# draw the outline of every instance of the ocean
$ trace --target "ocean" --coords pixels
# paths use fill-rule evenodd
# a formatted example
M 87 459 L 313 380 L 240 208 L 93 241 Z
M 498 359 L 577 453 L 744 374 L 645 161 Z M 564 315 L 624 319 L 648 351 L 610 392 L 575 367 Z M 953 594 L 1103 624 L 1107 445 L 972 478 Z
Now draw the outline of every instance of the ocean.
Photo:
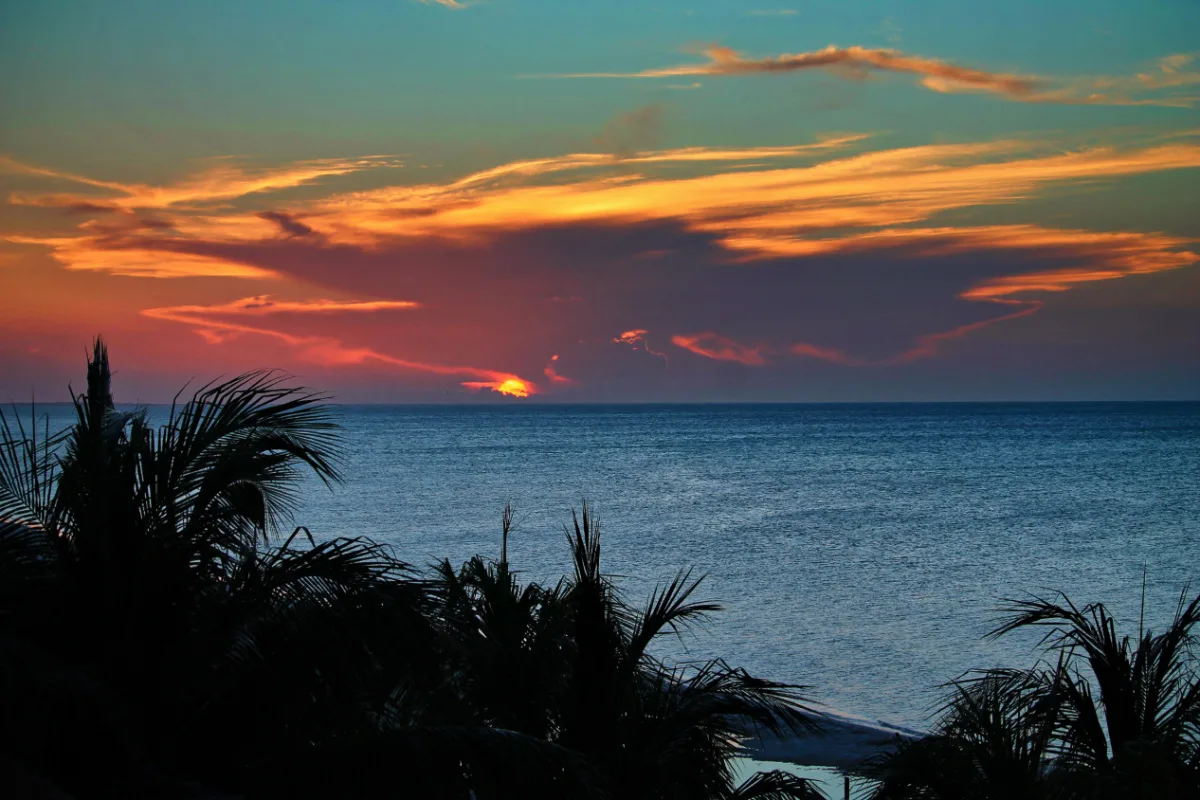
M 706 576 L 698 595 L 723 603 L 724 611 L 683 639 L 661 642 L 659 653 L 680 662 L 719 656 L 764 677 L 808 685 L 811 697 L 837 710 L 922 728 L 943 692 L 937 687 L 973 668 L 1034 663 L 1034 635 L 985 640 L 1002 599 L 1066 591 L 1075 602 L 1106 601 L 1136 635 L 1145 569 L 1148 625 L 1167 621 L 1184 586 L 1200 577 L 1200 403 L 1055 403 L 1051 404 L 896 404 L 601 406 L 338 406 L 345 433 L 344 484 L 331 489 L 307 483 L 297 519 L 318 537 L 365 535 L 391 543 L 399 556 L 419 567 L 499 553 L 501 510 L 507 501 L 517 509 L 508 557 L 527 579 L 555 581 L 570 566 L 564 528 L 584 500 L 600 515 L 604 562 L 629 597 L 640 602 L 681 568 Z M 64 406 L 51 407 L 52 426 L 66 419 Z

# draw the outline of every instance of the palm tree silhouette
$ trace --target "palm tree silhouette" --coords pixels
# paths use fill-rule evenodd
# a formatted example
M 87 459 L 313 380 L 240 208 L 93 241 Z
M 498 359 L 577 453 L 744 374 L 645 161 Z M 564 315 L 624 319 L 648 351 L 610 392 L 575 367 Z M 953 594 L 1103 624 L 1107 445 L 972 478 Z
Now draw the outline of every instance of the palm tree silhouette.
M 48 797 L 200 796 L 223 790 L 258 797 L 312 796 L 369 797 L 398 790 L 420 797 L 801 798 L 822 796 L 804 780 L 779 772 L 763 773 L 733 787 L 731 761 L 748 729 L 806 732 L 812 729 L 799 687 L 758 680 L 721 662 L 670 668 L 650 653 L 653 640 L 684 628 L 719 607 L 691 599 L 700 582 L 683 571 L 637 609 L 626 603 L 601 567 L 599 525 L 587 506 L 569 534 L 575 573 L 551 588 L 519 582 L 504 547 L 497 563 L 476 557 L 456 571 L 445 562 L 426 580 L 385 547 L 361 536 L 318 541 L 302 526 L 284 538 L 306 474 L 331 485 L 339 481 L 336 424 L 322 397 L 291 386 L 278 373 L 258 372 L 203 386 L 156 425 L 145 409 L 121 410 L 114 403 L 108 350 L 98 338 L 88 361 L 87 389 L 73 398 L 74 424 L 59 434 L 42 436 L 0 413 L 0 779 Z M 507 543 L 512 513 L 506 509 L 502 531 Z
M 1114 616 L 1102 602 L 1079 607 L 1066 596 L 1007 602 L 1008 619 L 990 634 L 993 638 L 1023 628 L 1045 628 L 1046 659 L 1028 670 L 988 670 L 955 684 L 952 697 L 933 736 L 900 745 L 896 753 L 879 760 L 870 771 L 882 781 L 874 796 L 879 800 L 952 797 L 1189 798 L 1200 796 L 1200 679 L 1196 667 L 1193 630 L 1200 619 L 1200 595 L 1187 603 L 1184 589 L 1170 625 L 1160 634 L 1140 629 L 1136 638 L 1119 634 Z
M 758 679 L 716 660 L 686 668 L 668 667 L 650 652 L 651 644 L 662 635 L 677 634 L 721 608 L 715 603 L 691 599 L 702 579 L 692 579 L 690 571 L 683 571 L 654 591 L 644 608 L 634 608 L 622 598 L 612 579 L 601 570 L 600 522 L 585 504 L 568 533 L 574 569 L 562 595 L 568 610 L 573 663 L 561 713 L 559 743 L 584 754 L 605 778 L 605 788 L 612 797 L 678 798 L 691 797 L 824 797 L 810 782 L 781 772 L 762 773 L 734 787 L 731 760 L 741 752 L 739 743 L 749 730 L 763 728 L 774 733 L 812 734 L 817 727 L 804 703 L 803 687 Z
M 349 610 L 386 577 L 399 586 L 406 567 L 366 539 L 340 539 L 298 550 L 295 535 L 276 548 L 266 542 L 287 520 L 296 503 L 299 479 L 306 470 L 328 484 L 337 481 L 335 425 L 320 396 L 287 387 L 276 373 L 253 373 L 202 387 L 188 402 L 172 404 L 165 423 L 154 427 L 145 410 L 119 411 L 113 402 L 108 351 L 98 338 L 88 362 L 87 392 L 73 397 L 75 423 L 61 434 L 40 439 L 0 416 L 0 634 L 5 644 L 26 654 L 10 674 L 7 699 L 17 700 L 39 674 L 54 674 L 91 699 L 85 705 L 123 742 L 124 780 L 146 781 L 147 762 L 189 777 L 221 783 L 221 775 L 235 773 L 252 748 L 220 763 L 204 758 L 214 752 L 237 753 L 242 745 L 287 741 L 287 733 L 333 705 L 323 699 L 348 690 L 341 680 L 356 669 L 354 627 L 345 625 Z M 6 727 L 28 767 L 79 791 L 95 780 L 81 761 L 53 757 L 60 745 L 26 736 L 13 718 Z M 295 643 L 299 630 L 309 639 L 301 661 L 287 661 L 272 651 L 284 640 Z M 247 694 L 247 681 L 256 687 L 253 706 L 242 706 L 238 718 L 218 720 L 215 712 Z M 339 634 L 339 649 L 311 647 L 312 639 Z M 28 723 L 37 710 L 15 701 Z
M 645 608 L 634 608 L 622 598 L 612 577 L 602 572 L 599 521 L 586 503 L 568 531 L 574 573 L 550 589 L 518 581 L 503 546 L 498 562 L 475 557 L 455 571 L 447 561 L 438 566 L 434 590 L 447 636 L 450 669 L 468 705 L 481 723 L 538 737 L 586 758 L 587 780 L 608 797 L 667 798 L 804 798 L 823 797 L 808 781 L 783 772 L 761 773 L 734 787 L 731 760 L 740 753 L 739 742 L 756 724 L 778 732 L 810 733 L 815 729 L 797 687 L 760 680 L 717 660 L 687 668 L 670 668 L 652 655 L 650 645 L 659 636 L 680 631 L 720 607 L 691 599 L 700 582 L 684 571 L 654 592 Z M 501 533 L 507 543 L 512 515 L 506 507 Z

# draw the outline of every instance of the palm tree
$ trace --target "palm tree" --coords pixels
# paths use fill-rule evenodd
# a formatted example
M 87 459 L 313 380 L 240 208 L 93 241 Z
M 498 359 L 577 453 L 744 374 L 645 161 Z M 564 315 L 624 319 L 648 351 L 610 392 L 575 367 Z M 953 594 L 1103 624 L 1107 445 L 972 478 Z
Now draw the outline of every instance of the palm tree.
M 933 736 L 905 745 L 875 765 L 872 773 L 882 781 L 876 798 L 1007 797 L 1004 776 L 1021 776 L 1026 796 L 1074 798 L 1188 798 L 1200 796 L 1200 677 L 1197 673 L 1193 629 L 1200 620 L 1200 595 L 1188 603 L 1184 590 L 1170 625 L 1160 635 L 1142 628 L 1136 639 L 1118 633 L 1115 619 L 1102 602 L 1079 607 L 1066 596 L 1007 602 L 1008 619 L 990 634 L 994 638 L 1029 626 L 1047 629 L 1041 643 L 1048 657 L 1029 670 L 990 670 L 954 685 L 955 694 Z
M 718 660 L 689 667 L 668 667 L 650 652 L 651 643 L 665 634 L 678 634 L 719 608 L 718 604 L 691 599 L 702 581 L 685 571 L 654 591 L 644 609 L 633 608 L 621 597 L 611 577 L 601 570 L 600 522 L 586 506 L 567 531 L 575 570 L 561 597 L 568 610 L 572 662 L 559 719 L 558 743 L 584 754 L 605 779 L 604 788 L 614 797 L 671 798 L 788 797 L 809 798 L 824 796 L 807 781 L 782 773 L 762 773 L 735 787 L 730 761 L 740 753 L 740 740 L 751 730 L 762 728 L 775 733 L 811 733 L 817 728 L 805 705 L 804 687 L 757 679 Z
M 897 740 L 895 749 L 867 763 L 864 773 L 880 782 L 872 796 L 876 800 L 1005 800 L 1012 797 L 1033 800 L 1055 797 L 1049 773 L 1050 746 L 1055 726 L 1054 716 L 1045 701 L 1043 675 L 1016 670 L 992 672 L 954 682 L 933 731 L 922 738 Z
M 298 498 L 298 481 L 306 470 L 328 484 L 337 481 L 335 425 L 319 396 L 288 387 L 277 373 L 253 373 L 202 387 L 188 402 L 172 405 L 165 423 L 155 428 L 144 410 L 118 411 L 113 402 L 107 348 L 97 339 L 88 367 L 87 392 L 73 397 L 75 424 L 60 435 L 39 438 L 0 415 L 0 641 L 24 657 L 12 660 L 6 697 L 27 714 L 5 719 L 5 733 L 29 768 L 80 792 L 93 780 L 81 762 L 55 756 L 60 743 L 25 735 L 38 729 L 21 697 L 44 674 L 70 685 L 72 713 L 89 708 L 126 742 L 124 780 L 144 780 L 149 764 L 171 773 L 220 782 L 270 742 L 272 751 L 291 738 L 308 741 L 321 716 L 356 706 L 343 702 L 369 672 L 370 661 L 355 609 L 404 608 L 408 618 L 421 593 L 406 578 L 407 568 L 376 544 L 360 539 L 340 539 L 299 549 L 294 535 L 278 548 L 266 543 L 288 520 Z M 206 758 L 212 753 L 238 754 L 232 761 Z M 233 702 L 253 694 L 253 704 Z
M 761 773 L 734 787 L 730 760 L 740 753 L 739 742 L 755 724 L 777 731 L 810 732 L 813 728 L 796 687 L 759 680 L 718 660 L 690 667 L 668 667 L 650 653 L 650 644 L 663 634 L 681 631 L 719 607 L 691 599 L 700 582 L 684 572 L 654 592 L 645 608 L 630 607 L 601 568 L 599 522 L 586 504 L 568 534 L 574 565 L 574 575 L 550 588 L 519 582 L 506 557 L 512 513 L 507 507 L 503 519 L 501 556 L 497 562 L 475 557 L 455 571 L 447 561 L 438 566 L 433 593 L 441 605 L 437 613 L 447 640 L 447 664 L 459 693 L 479 723 L 539 737 L 585 759 L 584 772 L 590 785 L 612 798 L 803 798 L 822 797 L 807 781 L 783 772 Z
M 1056 702 L 1058 724 L 1053 752 L 1056 768 L 1072 775 L 1095 796 L 1174 798 L 1200 795 L 1200 680 L 1195 659 L 1193 629 L 1200 620 L 1200 595 L 1186 603 L 1186 589 L 1181 593 L 1172 622 L 1160 635 L 1142 628 L 1136 639 L 1118 633 L 1115 619 L 1102 602 L 1079 607 L 1063 594 L 1055 602 L 1040 598 L 1010 603 L 1010 618 L 990 635 L 997 636 L 1026 627 L 1046 628 L 1043 644 L 1060 660 L 1046 678 Z
M 599 526 L 587 507 L 570 535 L 574 575 L 551 588 L 520 584 L 503 547 L 498 563 L 475 558 L 457 572 L 446 563 L 424 581 L 384 546 L 361 537 L 317 541 L 302 527 L 283 538 L 306 473 L 330 485 L 338 481 L 336 427 L 320 396 L 291 387 L 276 373 L 252 373 L 202 387 L 155 426 L 145 409 L 123 411 L 113 403 L 108 349 L 97 339 L 88 366 L 87 392 L 73 397 L 74 424 L 61 434 L 40 436 L 0 413 L 0 772 L 83 796 L 173 796 L 217 789 L 264 797 L 306 795 L 372 797 L 383 787 L 433 797 L 819 798 L 808 782 L 780 772 L 762 773 L 734 787 L 730 763 L 748 729 L 806 732 L 812 728 L 799 687 L 759 680 L 718 660 L 684 669 L 666 666 L 649 651 L 654 639 L 685 628 L 719 607 L 691 599 L 701 581 L 682 571 L 638 610 L 625 602 L 600 567 Z
M 511 505 L 505 507 L 502 519 L 503 543 L 499 561 L 490 561 L 477 555 L 456 571 L 447 560 L 436 566 L 433 594 L 439 599 L 439 615 L 445 635 L 447 664 L 474 719 L 491 726 L 546 739 L 554 737 L 558 723 L 553 711 L 560 703 L 570 648 L 562 584 L 546 589 L 535 583 L 521 584 L 507 559 L 507 546 L 513 515 Z

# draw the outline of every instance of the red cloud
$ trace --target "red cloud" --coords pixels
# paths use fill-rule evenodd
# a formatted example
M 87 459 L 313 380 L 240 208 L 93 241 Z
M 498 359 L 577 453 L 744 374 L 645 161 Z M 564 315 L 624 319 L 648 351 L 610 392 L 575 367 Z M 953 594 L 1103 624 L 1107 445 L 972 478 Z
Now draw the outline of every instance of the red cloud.
M 247 325 L 222 319 L 222 315 L 261 315 L 280 312 L 378 311 L 385 307 L 410 308 L 416 304 L 402 302 L 386 305 L 387 301 L 346 302 L 322 301 L 280 303 L 278 310 L 258 297 L 215 306 L 179 306 L 144 309 L 141 313 L 146 317 L 189 324 L 210 343 L 219 344 L 238 334 L 250 334 L 268 337 L 294 346 L 299 359 L 324 366 L 336 367 L 374 363 L 395 367 L 402 370 L 476 379 L 461 382 L 462 386 L 475 391 L 487 389 L 506 395 L 523 398 L 538 393 L 537 385 L 512 373 L 470 366 L 456 366 L 399 358 L 371 348 L 347 346 L 336 338 L 320 336 L 300 336 L 277 330 Z
M 708 358 L 721 361 L 732 361 L 751 366 L 763 366 L 766 362 L 759 348 L 740 344 L 732 340 L 711 332 L 704 332 L 690 335 L 677 335 L 672 337 L 671 342 L 679 347 Z

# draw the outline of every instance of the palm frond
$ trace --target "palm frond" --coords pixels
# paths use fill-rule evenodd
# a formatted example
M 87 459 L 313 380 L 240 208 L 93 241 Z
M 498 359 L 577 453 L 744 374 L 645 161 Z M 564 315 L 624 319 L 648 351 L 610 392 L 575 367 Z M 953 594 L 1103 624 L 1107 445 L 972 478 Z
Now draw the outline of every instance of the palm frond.
M 247 374 L 199 389 L 193 398 L 172 412 L 159 437 L 160 462 L 154 470 L 161 498 L 172 504 L 175 515 L 186 518 L 195 535 L 215 521 L 234 520 L 246 523 L 263 533 L 276 529 L 295 509 L 301 465 L 327 484 L 340 480 L 336 434 L 338 427 L 321 401 L 325 397 L 287 386 L 284 375 L 268 372 Z
M 692 582 L 690 569 L 681 571 L 664 587 L 656 588 L 646 607 L 636 619 L 628 648 L 629 659 L 634 662 L 640 661 L 653 639 L 668 631 L 680 634 L 683 629 L 700 621 L 708 614 L 720 611 L 722 606 L 712 601 L 688 602 L 691 596 L 704 580 L 703 575 Z
M 14 408 L 12 419 L 0 408 L 0 520 L 20 524 L 40 530 L 54 530 L 56 526 L 54 516 L 54 499 L 59 471 L 59 464 L 56 454 L 69 435 L 69 430 L 47 435 L 38 440 L 36 417 L 28 433 Z
M 826 800 L 826 795 L 809 780 L 781 770 L 773 770 L 755 773 L 726 795 L 727 800 Z

